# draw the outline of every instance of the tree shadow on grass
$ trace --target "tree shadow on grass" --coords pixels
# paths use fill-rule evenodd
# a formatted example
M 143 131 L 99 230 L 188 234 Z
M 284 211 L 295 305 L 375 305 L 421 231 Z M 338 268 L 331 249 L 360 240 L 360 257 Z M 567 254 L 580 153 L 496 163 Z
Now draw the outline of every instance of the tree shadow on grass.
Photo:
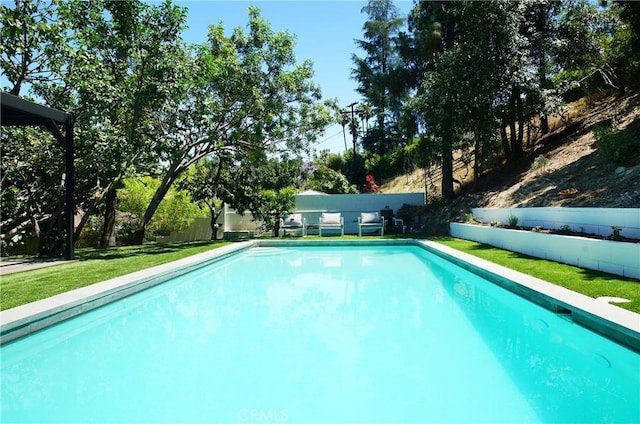
M 209 245 L 221 242 L 203 241 L 193 242 L 157 243 L 134 246 L 105 247 L 101 248 L 84 248 L 76 250 L 76 259 L 81 261 L 92 260 L 110 260 L 135 256 L 163 254 L 177 252 L 187 248 L 191 248 Z

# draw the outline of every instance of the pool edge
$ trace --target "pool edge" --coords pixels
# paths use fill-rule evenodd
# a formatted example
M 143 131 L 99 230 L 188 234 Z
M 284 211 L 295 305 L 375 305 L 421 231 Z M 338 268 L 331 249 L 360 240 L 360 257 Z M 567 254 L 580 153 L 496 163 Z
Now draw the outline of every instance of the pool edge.
M 248 241 L 212 249 L 208 251 L 125 275 L 89 285 L 43 299 L 5 310 L 0 312 L 0 346 L 11 342 L 78 315 L 162 283 L 168 280 L 214 262 L 221 260 L 253 246 L 254 242 Z
M 624 309 L 540 279 L 491 262 L 432 241 L 415 241 L 424 248 L 462 267 L 515 294 L 556 313 L 570 318 L 573 322 L 640 353 L 640 314 Z
M 640 353 L 640 315 L 570 290 L 431 241 L 411 239 L 373 240 L 251 240 L 218 248 L 182 259 L 123 276 L 108 280 L 0 312 L 0 346 L 60 322 L 161 283 L 170 279 L 253 247 L 302 246 L 396 245 L 417 246 L 446 259 L 480 276 L 505 289 L 556 313 L 568 316 L 576 323 Z

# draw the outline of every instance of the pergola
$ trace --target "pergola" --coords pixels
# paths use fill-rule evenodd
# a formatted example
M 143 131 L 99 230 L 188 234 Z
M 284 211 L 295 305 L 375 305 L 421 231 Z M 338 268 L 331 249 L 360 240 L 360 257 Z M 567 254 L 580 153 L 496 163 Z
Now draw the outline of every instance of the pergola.
M 66 238 L 65 259 L 74 259 L 74 212 L 75 208 L 74 195 L 74 117 L 69 113 L 25 100 L 17 96 L 2 92 L 0 96 L 1 112 L 1 126 L 43 126 L 49 131 L 65 150 L 65 192 L 66 214 Z

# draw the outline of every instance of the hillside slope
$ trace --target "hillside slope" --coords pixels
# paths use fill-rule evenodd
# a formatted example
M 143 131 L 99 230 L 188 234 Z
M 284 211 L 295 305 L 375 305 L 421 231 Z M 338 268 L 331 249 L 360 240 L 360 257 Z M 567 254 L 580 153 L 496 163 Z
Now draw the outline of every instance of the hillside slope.
M 549 206 L 582 207 L 640 207 L 640 158 L 636 158 L 635 165 L 624 167 L 608 161 L 598 152 L 592 130 L 594 125 L 610 119 L 618 129 L 628 129 L 640 138 L 640 93 L 633 93 L 620 97 L 608 97 L 582 115 L 574 118 L 567 125 L 540 139 L 521 161 L 503 167 L 485 176 L 478 182 L 468 182 L 458 192 L 457 199 L 443 208 L 433 208 L 429 211 L 413 211 L 409 212 L 429 216 L 412 217 L 417 227 L 429 233 L 445 233 L 448 221 L 463 220 L 473 207 L 538 207 Z M 420 171 L 412 174 L 401 176 L 382 186 L 382 192 L 422 191 L 424 183 Z M 544 167 L 533 169 L 534 158 L 542 156 L 547 159 Z M 567 189 L 575 189 L 576 195 L 570 198 L 560 197 L 559 192 Z

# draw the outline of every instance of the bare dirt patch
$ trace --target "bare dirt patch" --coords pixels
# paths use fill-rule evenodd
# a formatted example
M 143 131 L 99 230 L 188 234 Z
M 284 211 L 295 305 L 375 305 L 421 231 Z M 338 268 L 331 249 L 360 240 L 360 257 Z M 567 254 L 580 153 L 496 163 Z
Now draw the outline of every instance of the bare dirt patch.
M 417 227 L 429 233 L 443 234 L 448 232 L 448 221 L 464 221 L 472 207 L 549 207 L 553 206 L 576 207 L 612 207 L 619 208 L 640 207 L 640 158 L 635 158 L 633 166 L 621 166 L 607 160 L 598 151 L 592 130 L 594 125 L 610 119 L 618 130 L 627 129 L 632 131 L 636 137 L 640 137 L 640 94 L 635 93 L 627 96 L 606 98 L 583 115 L 575 118 L 565 126 L 542 138 L 526 153 L 526 157 L 517 163 L 506 165 L 486 175 L 478 182 L 468 182 L 459 190 L 457 198 L 443 207 L 435 207 L 424 213 L 417 210 L 407 211 L 407 215 L 418 214 L 423 216 L 410 216 Z M 398 178 L 382 187 L 384 192 L 424 191 L 424 172 L 417 171 Z M 546 160 L 544 167 L 533 167 L 534 159 L 542 155 Z M 565 191 L 575 192 L 570 196 L 562 196 Z

